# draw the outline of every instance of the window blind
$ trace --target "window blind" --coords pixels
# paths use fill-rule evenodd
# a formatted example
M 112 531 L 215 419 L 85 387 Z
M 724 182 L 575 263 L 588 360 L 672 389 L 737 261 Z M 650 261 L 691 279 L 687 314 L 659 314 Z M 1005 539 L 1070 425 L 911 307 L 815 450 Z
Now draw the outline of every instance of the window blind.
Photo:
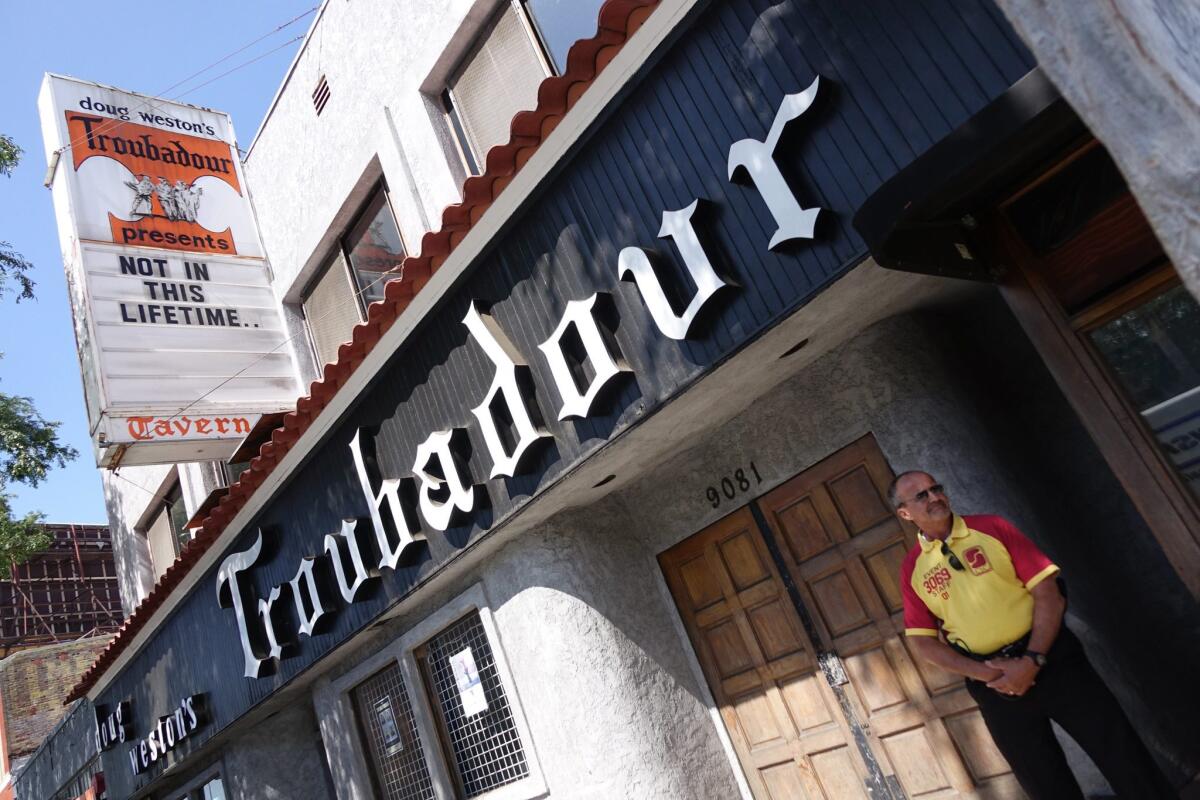
M 351 338 L 353 327 L 362 321 L 360 310 L 343 256 L 339 251 L 331 260 L 321 276 L 312 286 L 308 295 L 303 301 L 303 309 L 320 365 L 336 361 L 338 347 Z
M 530 34 L 511 3 L 505 3 L 492 24 L 485 32 L 475 50 L 464 61 L 449 86 L 453 102 L 462 122 L 471 148 L 482 170 L 489 148 L 508 141 L 512 119 L 517 112 L 536 107 L 538 87 L 547 74 Z

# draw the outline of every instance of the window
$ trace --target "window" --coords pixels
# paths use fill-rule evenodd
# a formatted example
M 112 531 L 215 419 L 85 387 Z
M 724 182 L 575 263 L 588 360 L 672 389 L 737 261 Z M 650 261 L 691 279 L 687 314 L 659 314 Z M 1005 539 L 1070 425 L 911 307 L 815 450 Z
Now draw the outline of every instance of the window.
M 169 795 L 170 800 L 229 800 L 225 790 L 220 776 L 211 774 L 197 781 L 193 781 L 190 788 L 185 789 L 177 794 Z
M 345 239 L 344 248 L 361 297 L 367 304 L 384 299 L 384 274 L 400 265 L 405 256 L 405 250 L 396 224 L 384 192 L 380 189 L 374 195 Z
M 1200 555 L 1194 533 L 1200 525 L 1200 354 L 1200 307 L 1185 290 L 1115 165 L 1100 144 L 1091 139 L 1079 142 L 998 206 L 992 225 L 1002 262 L 1011 269 L 1001 290 L 1118 479 L 1183 580 L 1193 586 Z
M 503 684 L 497 671 L 491 648 L 478 613 L 472 613 L 455 623 L 417 651 L 417 655 L 438 714 L 439 728 L 445 744 L 452 755 L 456 782 L 463 796 L 471 798 L 525 777 L 528 773 L 528 765 Z
M 1174 277 L 1174 271 L 1168 267 L 1166 274 L 1169 278 L 1166 290 L 1157 285 L 1156 290 L 1116 309 L 1109 319 L 1085 332 L 1102 360 L 1111 372 L 1162 448 L 1168 459 L 1193 494 L 1200 500 L 1200 396 L 1200 305 Z
M 422 749 L 419 731 L 399 665 L 394 662 L 354 689 L 355 710 L 371 757 L 371 767 L 378 795 L 386 800 L 433 800 L 436 796 Z
M 552 62 L 557 74 L 563 74 L 566 70 L 566 60 L 570 47 L 577 41 L 595 36 L 598 28 L 599 12 L 604 0 L 522 0 L 526 12 L 530 17 L 542 43 Z
M 442 100 L 447 116 L 447 123 L 458 139 L 468 169 L 477 174 L 482 170 L 488 150 L 509 140 L 511 122 L 517 112 L 536 108 L 538 87 L 551 71 L 530 24 L 520 7 L 506 1 L 484 28 L 476 43 L 452 74 Z
M 160 577 L 174 561 L 182 548 L 192 537 L 192 533 L 185 526 L 188 520 L 188 515 L 183 501 L 181 486 L 177 481 L 162 500 L 156 501 L 158 506 L 145 530 L 149 546 L 156 579 Z
M 321 365 L 336 361 L 339 346 L 350 339 L 353 327 L 364 320 L 366 305 L 383 298 L 383 284 L 392 277 L 385 274 L 401 263 L 405 256 L 405 249 L 384 188 L 380 186 L 374 190 L 347 233 L 339 239 L 337 247 L 303 296 L 301 302 L 315 352 Z
M 512 680 L 502 655 L 481 587 L 473 587 L 378 653 L 315 692 L 314 701 L 323 731 L 333 734 L 324 744 L 333 771 L 348 777 L 337 789 L 338 797 L 370 796 L 393 800 L 426 800 L 433 797 L 486 798 L 500 800 L 530 800 L 545 795 L 546 789 L 519 703 L 511 692 Z M 346 748 L 346 730 L 356 731 L 359 747 Z

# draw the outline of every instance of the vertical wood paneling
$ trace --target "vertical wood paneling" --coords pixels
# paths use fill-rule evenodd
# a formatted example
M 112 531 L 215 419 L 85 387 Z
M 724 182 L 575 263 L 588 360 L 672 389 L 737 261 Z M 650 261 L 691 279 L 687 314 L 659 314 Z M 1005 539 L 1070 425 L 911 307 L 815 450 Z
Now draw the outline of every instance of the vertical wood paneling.
M 441 564 L 601 445 L 674 395 L 861 260 L 866 249 L 849 222 L 859 204 L 892 175 L 1024 74 L 1033 62 L 988 2 L 873 0 L 846 4 L 837 0 L 716 0 L 644 75 L 619 107 L 595 129 L 475 266 L 459 292 L 447 298 L 366 392 L 347 419 L 294 475 L 257 522 L 284 532 L 274 555 L 253 574 L 257 595 L 292 577 L 302 556 L 319 553 L 324 533 L 336 531 L 341 517 L 366 514 L 347 446 L 359 426 L 381 426 L 377 447 L 386 474 L 407 474 L 418 445 L 431 431 L 468 425 L 473 478 L 482 482 L 490 468 L 470 411 L 490 385 L 493 367 L 460 323 L 472 297 L 491 305 L 491 312 L 530 362 L 546 422 L 556 438 L 529 475 L 485 484 L 491 510 L 460 529 L 428 536 L 429 545 L 413 565 L 385 575 L 374 595 L 338 612 L 333 631 L 301 642 L 296 657 L 281 662 L 278 674 L 254 681 L 244 679 L 233 614 L 215 603 L 215 577 L 209 573 L 101 699 L 132 699 L 139 735 L 178 698 L 197 692 L 209 693 L 214 722 L 178 750 L 181 755 L 236 719 L 372 620 Z M 718 301 L 719 311 L 704 334 L 680 344 L 658 334 L 634 284 L 616 280 L 617 253 L 628 245 L 657 250 L 678 268 L 674 249 L 656 236 L 663 211 L 683 208 L 699 196 L 710 203 L 704 227 L 718 260 L 741 285 Z M 609 407 L 585 421 L 556 422 L 557 396 L 536 346 L 550 334 L 567 302 L 597 291 L 611 294 L 619 317 L 615 340 L 635 372 Z M 803 205 L 827 208 L 817 240 L 777 254 L 765 248 L 776 225 L 753 186 L 726 182 L 726 157 L 734 140 L 766 135 L 783 95 L 804 89 L 818 73 L 824 82 L 821 105 L 799 121 L 776 155 Z M 126 796 L 135 788 L 120 749 L 104 756 L 113 796 Z M 248 547 L 254 528 L 241 534 L 234 550 Z

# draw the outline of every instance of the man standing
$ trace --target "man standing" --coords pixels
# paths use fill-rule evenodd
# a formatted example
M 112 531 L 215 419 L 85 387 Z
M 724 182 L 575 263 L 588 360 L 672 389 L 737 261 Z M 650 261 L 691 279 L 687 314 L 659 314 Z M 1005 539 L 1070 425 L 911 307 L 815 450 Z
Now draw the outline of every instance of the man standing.
M 1113 697 L 1090 665 L 1079 641 L 1061 624 L 1066 602 L 1054 578 L 1060 569 L 1013 525 L 997 515 L 955 516 L 943 487 L 926 472 L 912 471 L 899 475 L 889 487 L 888 498 L 898 516 L 919 528 L 918 543 L 905 557 L 900 574 L 906 632 L 918 657 L 967 678 L 967 690 L 978 704 L 988 728 L 1025 792 L 1035 800 L 1082 800 L 1082 794 L 1051 727 L 1051 719 L 1063 727 L 1092 758 L 1119 796 L 1131 800 L 1152 800 L 1178 797 L 1151 757 Z

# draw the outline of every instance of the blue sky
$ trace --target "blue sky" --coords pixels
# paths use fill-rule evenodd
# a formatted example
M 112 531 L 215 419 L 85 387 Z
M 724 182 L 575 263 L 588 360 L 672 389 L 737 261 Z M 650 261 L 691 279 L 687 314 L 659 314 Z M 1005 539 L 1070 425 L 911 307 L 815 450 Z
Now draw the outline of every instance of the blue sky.
M 316 0 L 175 0 L 155 5 L 119 5 L 72 2 L 11 3 L 5 10 L 5 47 L 0 49 L 0 130 L 14 139 L 26 152 L 12 178 L 0 178 L 0 237 L 35 265 L 36 300 L 16 304 L 11 294 L 0 302 L 0 391 L 30 397 L 45 418 L 62 422 L 59 438 L 80 450 L 80 458 L 66 468 L 55 470 L 36 490 L 13 485 L 15 512 L 40 510 L 53 522 L 106 522 L 99 472 L 94 467 L 50 193 L 42 186 L 46 165 L 35 103 L 44 71 L 50 71 L 153 95 L 158 94 L 231 113 L 240 146 L 247 148 L 300 43 L 288 41 L 305 33 L 313 18 L 312 13 L 278 32 L 271 32 L 317 5 Z M 268 33 L 266 38 L 168 93 L 163 91 Z M 222 77 L 216 77 L 255 58 L 255 62 Z

